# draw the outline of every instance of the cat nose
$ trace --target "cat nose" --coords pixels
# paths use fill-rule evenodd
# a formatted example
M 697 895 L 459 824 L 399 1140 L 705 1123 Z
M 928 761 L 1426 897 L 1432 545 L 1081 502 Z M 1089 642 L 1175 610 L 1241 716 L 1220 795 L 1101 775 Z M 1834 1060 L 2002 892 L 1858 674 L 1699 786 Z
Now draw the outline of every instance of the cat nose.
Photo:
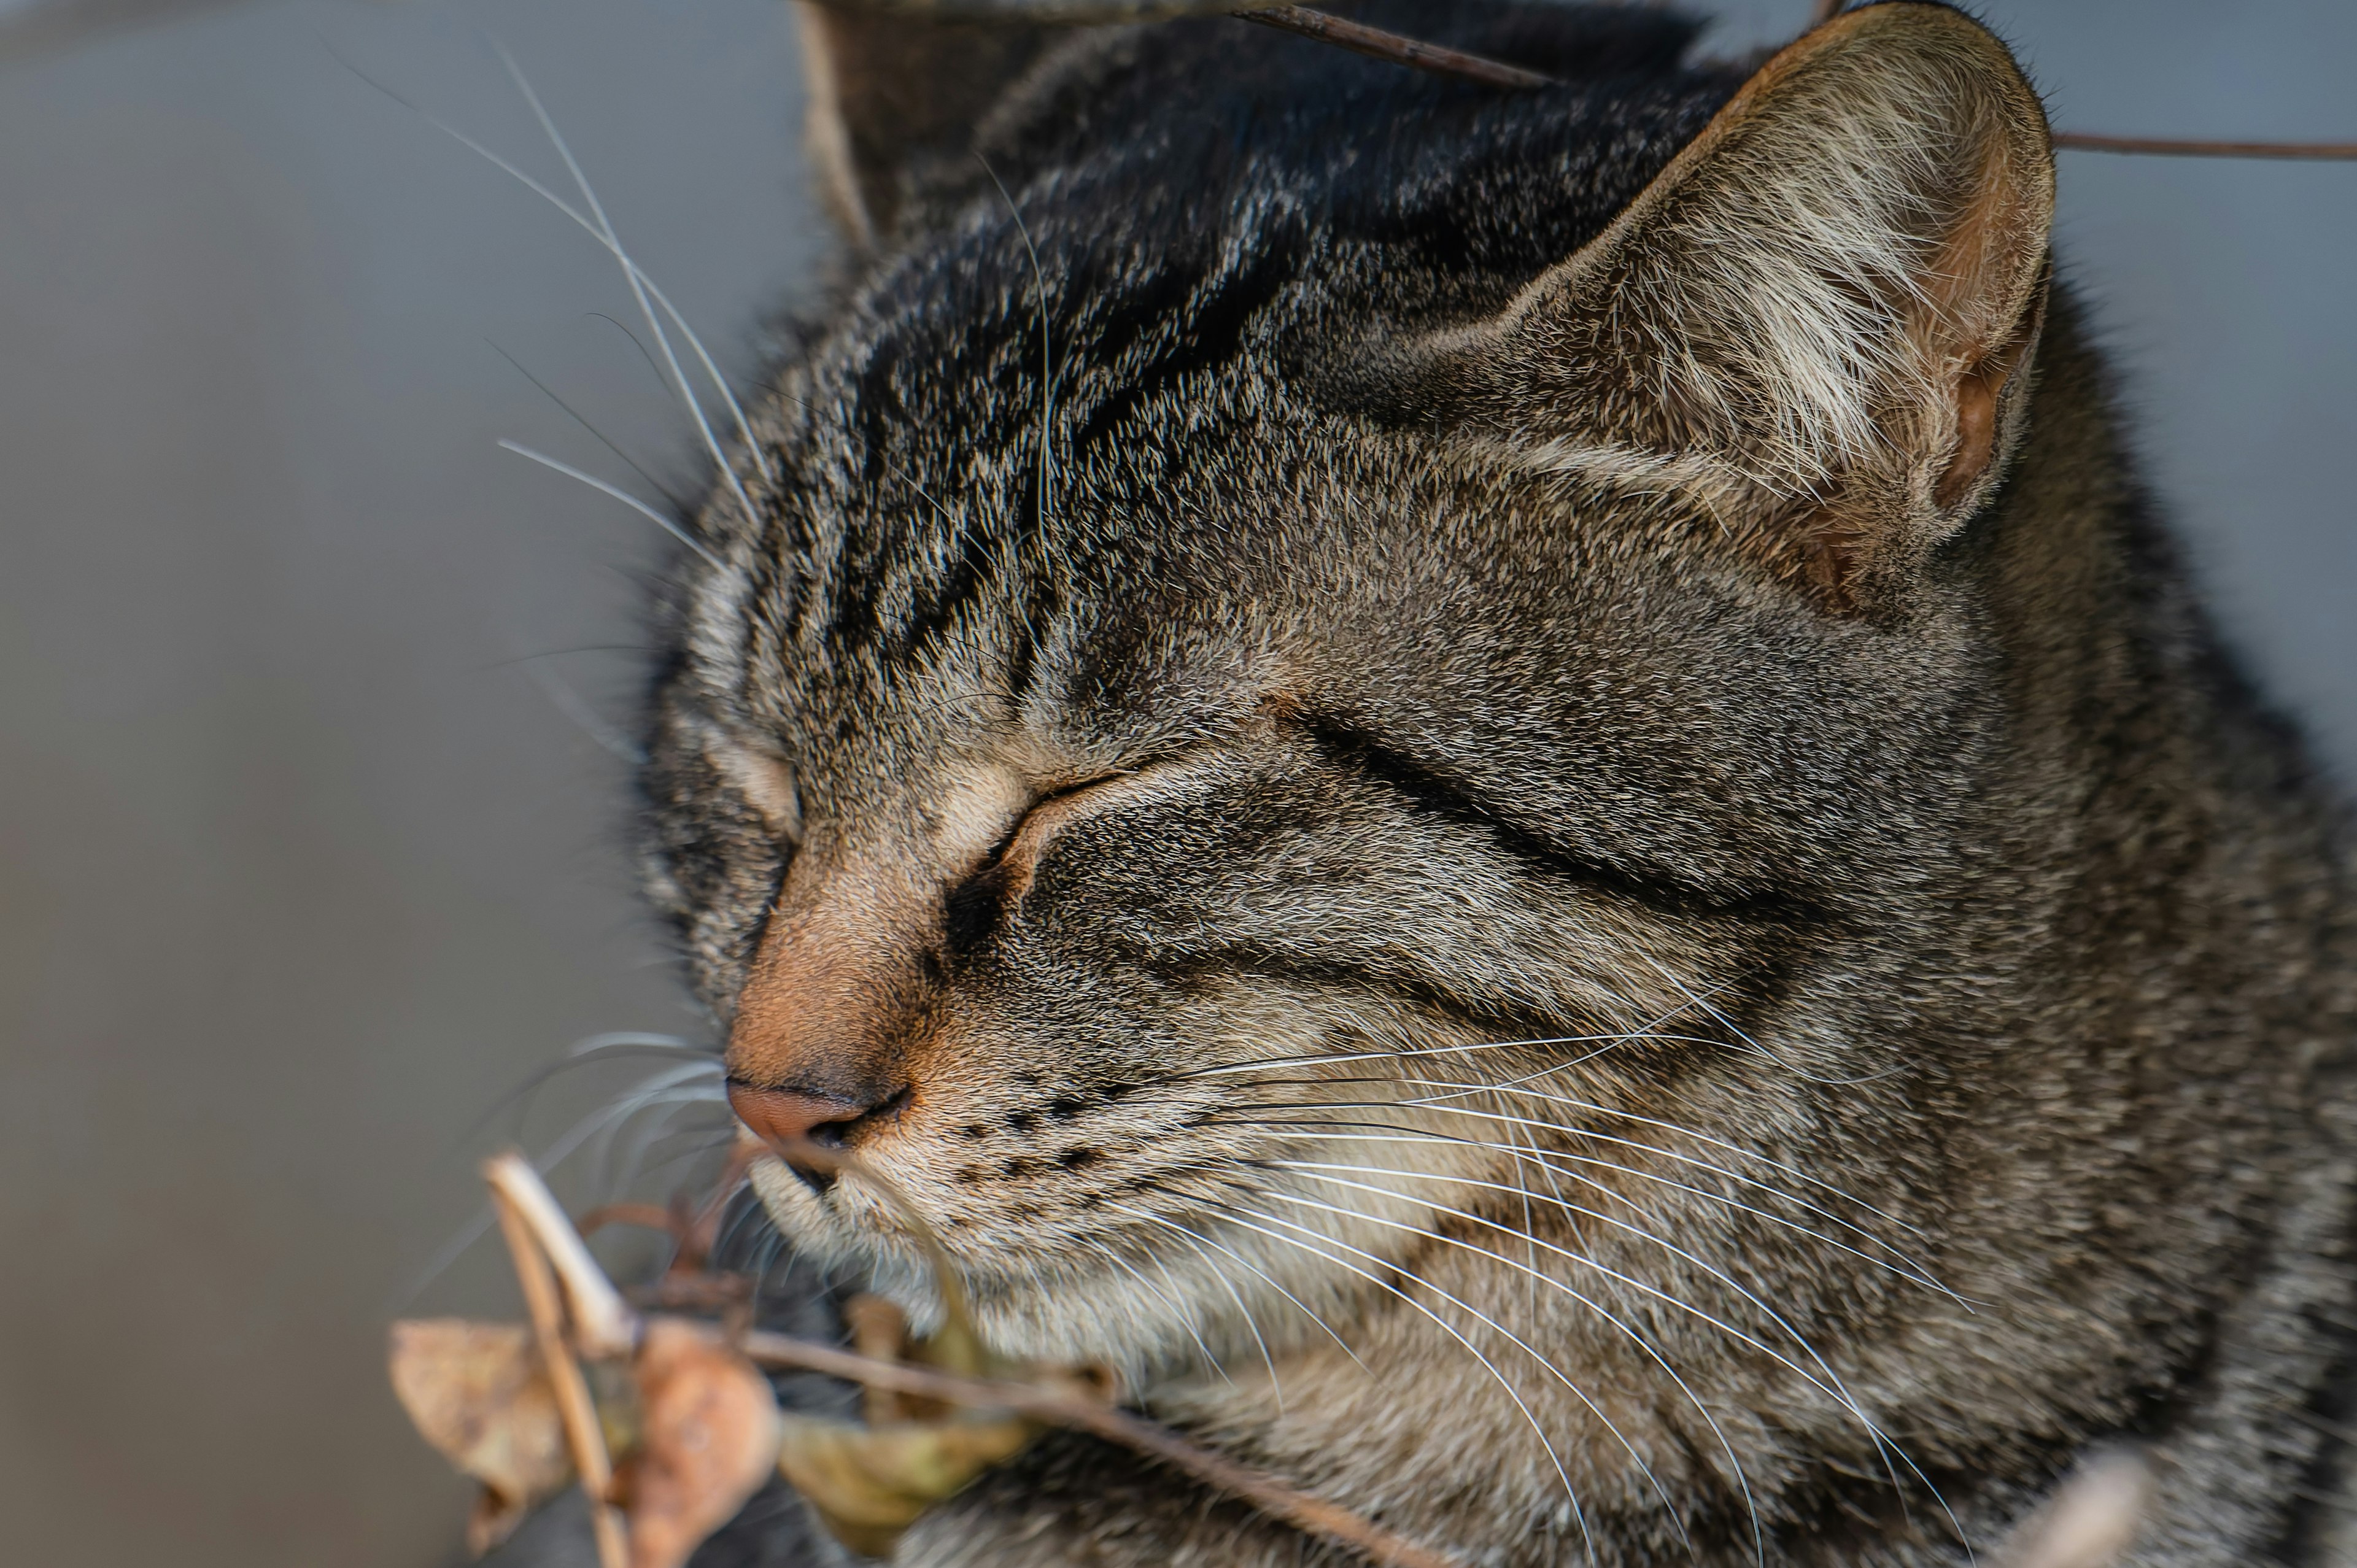
M 733 1079 L 727 1086 L 727 1097 L 733 1112 L 744 1125 L 772 1146 L 805 1139 L 829 1146 L 840 1146 L 841 1130 L 891 1097 L 885 1095 L 866 1102 L 792 1089 L 761 1087 Z

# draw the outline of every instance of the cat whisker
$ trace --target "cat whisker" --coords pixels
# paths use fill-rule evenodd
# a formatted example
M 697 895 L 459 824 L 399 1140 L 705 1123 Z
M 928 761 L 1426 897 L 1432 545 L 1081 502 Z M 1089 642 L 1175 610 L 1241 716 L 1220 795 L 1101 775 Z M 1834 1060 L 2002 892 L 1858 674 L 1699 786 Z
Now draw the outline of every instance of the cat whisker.
M 574 406 L 496 341 L 486 337 L 485 342 L 520 374 L 626 466 L 676 513 L 684 513 L 687 505 Z
M 734 413 L 749 452 L 766 479 L 775 482 L 735 395 L 697 336 L 673 303 L 607 231 L 527 172 L 465 133 L 418 106 L 339 57 L 355 76 L 544 199 L 606 247 L 623 269 L 635 295 L 642 289 L 681 331 Z M 678 371 L 665 338 L 666 354 L 673 361 L 676 380 L 708 447 L 749 518 L 756 516 L 732 466 L 723 458 L 700 408 Z M 519 82 L 545 125 L 549 124 L 518 71 Z M 570 165 L 572 157 L 558 136 L 559 148 Z
M 596 1174 L 595 1189 L 611 1194 L 623 1192 L 639 1173 L 644 1143 L 632 1150 L 627 1164 L 628 1175 L 621 1175 L 622 1163 L 617 1161 L 618 1144 L 624 1132 L 648 1118 L 658 1135 L 682 1110 L 695 1106 L 716 1107 L 725 1104 L 723 1091 L 715 1084 L 692 1084 L 634 1095 L 614 1105 L 603 1118 L 597 1134 L 598 1149 L 588 1164 Z
M 524 673 L 555 708 L 602 749 L 623 761 L 639 767 L 648 761 L 646 751 L 614 729 L 571 684 L 536 662 L 523 665 Z
M 1500 1092 L 1660 1129 L 1748 1157 L 1857 1206 L 1867 1214 L 1921 1238 L 1924 1233 L 1838 1187 L 1781 1162 L 1674 1122 L 1617 1111 L 1592 1101 L 1527 1089 L 1500 1090 Z M 1566 1126 L 1547 1122 L 1526 1124 L 1555 1128 L 1586 1139 L 1611 1143 L 1660 1155 L 1781 1195 L 1892 1251 L 1894 1256 L 1906 1256 L 1870 1231 L 1793 1194 L 1718 1165 L 1656 1145 L 1598 1132 L 1591 1128 Z M 1937 1287 L 1964 1305 L 1963 1300 L 1942 1285 Z M 1936 1284 L 1927 1270 L 1922 1271 L 1926 1281 Z
M 1700 1319 L 1767 1355 L 1833 1399 L 1857 1422 L 1889 1467 L 1890 1455 L 1905 1464 L 1946 1511 L 1948 1506 L 1936 1486 L 1889 1433 L 1867 1413 L 1807 1338 L 1768 1303 L 1724 1270 L 1659 1235 L 1580 1206 L 1564 1204 L 1566 1211 L 1591 1218 L 1659 1247 L 1706 1273 L 1762 1313 L 1814 1363 L 1821 1377 L 1802 1368 L 1757 1337 L 1650 1283 L 1613 1269 L 1587 1254 L 1539 1240 L 1526 1229 L 1523 1233 L 1479 1214 L 1441 1204 L 1426 1202 L 1425 1208 L 1510 1235 L 1520 1234 L 1533 1245 L 1587 1267 Z M 1502 1183 L 1391 1167 L 1321 1162 L 1278 1161 L 1273 1164 L 1315 1179 L 1389 1197 L 1405 1196 L 1391 1190 L 1321 1174 L 1337 1171 L 1479 1187 L 1508 1194 L 1513 1190 Z M 1904 1494 L 1895 1469 L 1889 1475 L 1895 1491 Z M 1502 1255 L 1472 1249 L 1519 1268 Z M 1962 1539 L 1962 1528 L 1950 1510 L 1949 1517 Z M 1555 1284 L 1552 1276 L 1535 1275 L 1533 1287 L 1543 1278 Z
M 683 1090 L 642 1110 L 655 1112 L 616 1124 L 601 1165 L 607 1190 L 619 1194 L 630 1190 L 646 1177 L 648 1164 L 658 1145 L 694 1141 L 699 1152 L 726 1147 L 735 1141 L 737 1122 L 726 1104 L 725 1093 Z M 717 1112 L 720 1121 L 684 1130 L 673 1129 L 682 1113 L 697 1109 Z M 633 1142 L 619 1159 L 613 1147 L 625 1126 L 634 1128 Z M 673 1154 L 665 1164 L 688 1156 Z
M 1867 1214 L 1919 1237 L 1925 1233 L 1835 1185 L 1773 1158 L 1684 1125 L 1576 1098 L 1525 1088 L 1501 1091 L 1620 1122 L 1658 1128 L 1758 1163 L 1852 1204 Z M 1793 1194 L 1695 1156 L 1584 1127 L 1508 1117 L 1499 1112 L 1482 1112 L 1440 1103 L 1416 1103 L 1416 1109 L 1495 1120 L 1523 1120 L 1525 1125 L 1647 1151 L 1781 1195 L 1848 1229 L 1870 1237 L 1872 1233 Z M 1312 1101 L 1293 1108 L 1311 1108 L 1330 1102 L 1340 1108 L 1405 1108 L 1409 1101 L 1324 1102 Z M 1442 1080 L 1402 1079 L 1392 1080 L 1411 1086 L 1453 1089 L 1469 1087 Z M 1318 1088 L 1319 1079 L 1295 1080 L 1296 1087 Z M 1875 1236 L 1877 1245 L 1890 1245 Z
M 1755 1545 L 1755 1561 L 1765 1568 L 1764 1528 L 1749 1487 L 1748 1477 L 1734 1446 L 1699 1396 L 1657 1348 L 1615 1314 L 1572 1286 L 1543 1273 L 1534 1276 L 1583 1305 L 1617 1329 L 1660 1367 L 1683 1393 L 1717 1439 L 1733 1469 L 1738 1487 L 1745 1500 L 1751 1522 Z M 1319 1203 L 1316 1200 L 1270 1188 L 1265 1196 L 1278 1200 L 1333 1214 L 1339 1218 L 1359 1220 L 1405 1231 L 1426 1240 L 1457 1247 L 1513 1268 L 1521 1268 L 1513 1260 L 1495 1251 L 1427 1228 L 1391 1219 L 1347 1207 Z M 1358 1186 L 1368 1191 L 1395 1197 L 1403 1196 L 1395 1193 L 1383 1194 L 1382 1189 L 1366 1187 L 1362 1184 L 1338 1184 Z M 1513 1338 L 1517 1344 L 1523 1343 L 1490 1319 L 1484 1318 L 1493 1327 Z M 1587 1396 L 1566 1378 L 1565 1382 L 1587 1403 Z M 1687 1305 L 1655 1291 L 1666 1300 L 1682 1306 Z M 1755 1345 L 1760 1343 L 1741 1335 L 1729 1327 L 1729 1331 Z M 1427 1279 L 1421 1282 L 1429 1289 L 1439 1289 Z M 1462 1218 L 1474 1219 L 1470 1214 L 1463 1214 Z M 1667 1494 L 1663 1492 L 1664 1503 L 1668 1502 Z M 1633 1457 L 1636 1452 L 1631 1445 L 1630 1450 Z M 1627 1442 L 1624 1436 L 1621 1440 L 1626 1447 Z M 1462 1211 L 1447 1210 L 1453 1214 Z M 1671 1513 L 1674 1519 L 1674 1506 Z M 1438 1208 L 1440 1206 L 1425 1206 Z M 1769 1348 L 1760 1346 L 1764 1351 Z M 1632 1285 L 1638 1282 L 1629 1281 Z M 1617 1426 L 1614 1433 L 1619 1435 Z M 1802 1372 L 1806 1379 L 1808 1374 Z
M 1522 1089 L 1518 1085 L 1547 1076 L 1544 1071 L 1505 1083 L 1478 1085 L 1386 1078 L 1380 1079 L 1308 1078 L 1271 1079 L 1311 1088 L 1332 1082 L 1383 1081 L 1408 1082 L 1451 1091 L 1426 1101 L 1394 1101 L 1440 1105 L 1446 1099 L 1487 1090 L 1515 1092 L 1624 1121 L 1659 1127 L 1770 1168 L 1845 1199 L 1876 1218 L 1921 1238 L 1921 1230 L 1807 1172 L 1696 1129 L 1586 1101 Z M 1569 1044 L 1614 1043 L 1622 1036 L 1599 1035 L 1270 1058 L 1255 1063 L 1232 1063 L 1168 1076 L 1168 1081 L 1252 1071 L 1271 1067 L 1394 1059 Z M 1735 1049 L 1723 1040 L 1682 1035 L 1654 1035 L 1663 1042 L 1711 1045 Z M 1707 1000 L 1696 999 L 1707 1010 Z
M 1625 1039 L 1622 1034 L 1588 1034 L 1334 1053 L 1311 1053 L 1224 1063 L 1158 1076 L 1150 1081 L 1157 1084 L 1183 1082 L 1286 1067 L 1349 1064 L 1362 1061 L 1386 1061 L 1490 1051 L 1599 1044 L 1609 1048 Z M 1662 1036 L 1677 1041 L 1682 1036 Z
M 1052 405 L 1055 379 L 1048 306 L 1048 290 L 1037 248 L 1022 213 L 994 167 L 978 150 L 974 154 L 1002 198 L 1026 249 L 1038 289 L 1038 314 L 1041 355 L 1041 396 L 1038 424 L 1039 449 L 1039 516 L 1042 526 L 1052 510 L 1053 463 L 1051 435 Z
M 499 447 L 527 458 L 584 484 L 631 508 L 715 567 L 722 565 L 719 557 L 685 529 L 640 499 L 614 485 L 573 466 L 503 436 L 495 443 Z
M 1566 1061 L 1553 1063 L 1514 1079 L 1505 1080 L 1499 1088 L 1510 1088 L 1524 1083 L 1537 1081 L 1595 1059 L 1624 1046 L 1641 1040 L 1666 1043 L 1719 1043 L 1697 1040 L 1691 1036 L 1661 1033 L 1661 1026 L 1698 1004 L 1689 992 L 1686 1001 L 1623 1033 L 1615 1038 Z
M 1356 1352 L 1322 1316 L 1304 1303 L 1288 1289 L 1241 1254 L 1213 1240 L 1162 1216 L 1114 1200 L 1107 1200 L 1106 1207 L 1174 1231 L 1195 1244 L 1215 1248 L 1276 1291 L 1328 1336 L 1361 1371 L 1370 1371 Z
M 749 526 L 759 529 L 759 518 L 735 470 L 721 449 L 651 300 L 651 283 L 620 243 L 619 236 L 594 188 L 522 70 L 505 48 L 494 42 L 495 51 L 569 173 L 595 220 L 594 231 L 618 261 L 646 323 L 654 337 L 678 392 L 708 451 L 744 509 Z M 699 339 L 666 300 L 664 305 L 696 353 L 712 381 L 735 415 L 744 446 L 767 482 L 775 483 L 737 398 Z
M 1207 1271 L 1227 1292 L 1254 1340 L 1269 1377 L 1276 1411 L 1281 1418 L 1285 1412 L 1284 1394 L 1272 1351 L 1251 1310 L 1231 1278 L 1216 1264 L 1201 1240 L 1180 1229 L 1179 1234 L 1202 1261 Z M 1157 1258 L 1157 1263 L 1174 1290 L 1178 1288 L 1175 1281 L 1171 1280 L 1167 1267 Z
M 1905 1255 L 1866 1231 L 1857 1232 L 1893 1253 L 1896 1262 L 1862 1251 L 1770 1210 L 1639 1167 L 1595 1156 L 1556 1152 L 1536 1155 L 1542 1165 L 1628 1203 L 1628 1198 L 1577 1171 L 1564 1169 L 1566 1164 L 1592 1166 L 1641 1179 L 1747 1214 L 1857 1258 L 1915 1284 L 1970 1305 Z M 1222 1121 L 1288 1127 L 1290 1138 L 1351 1143 L 1386 1142 L 1441 1144 L 1512 1153 L 1512 1146 L 1488 1140 L 1426 1132 L 1392 1122 L 1336 1121 L 1230 1114 Z M 1824 1213 L 1784 1190 L 1747 1180 L 1747 1184 L 1819 1213 Z M 1824 1217 L 1857 1231 L 1836 1216 Z
M 673 1095 L 699 1077 L 712 1079 L 710 1090 L 691 1091 L 690 1098 L 721 1098 L 718 1063 L 708 1058 L 673 1068 L 643 1079 L 631 1092 L 584 1118 L 542 1151 L 533 1164 L 542 1172 L 552 1170 L 600 1131 Z M 390 1310 L 403 1312 L 492 1228 L 496 1217 L 488 1203 L 437 1250 L 395 1296 Z M 591 1049 L 609 1049 L 647 1036 L 600 1036 L 610 1043 Z M 511 1098 L 536 1090 L 550 1075 L 545 1071 Z M 480 1135 L 481 1122 L 470 1136 Z
M 588 311 L 584 313 L 585 318 L 593 318 L 606 321 L 623 336 L 640 354 L 658 385 L 667 392 L 669 389 L 662 371 L 644 344 L 630 328 L 610 314 L 601 311 Z
M 1596 1565 L 1594 1544 L 1576 1487 L 1562 1459 L 1535 1413 L 1512 1380 L 1506 1377 L 1493 1360 L 1452 1324 L 1382 1275 L 1300 1240 L 1251 1222 L 1253 1218 L 1303 1233 L 1379 1263 L 1387 1271 L 1405 1273 L 1383 1262 L 1312 1230 L 1277 1217 L 1221 1204 L 1211 1208 L 1224 1222 L 1306 1252 L 1328 1263 L 1337 1265 L 1394 1296 L 1439 1327 L 1477 1360 L 1522 1414 L 1557 1473 L 1569 1505 L 1581 1531 L 1590 1568 Z M 1418 1278 L 1415 1282 L 1481 1320 L 1511 1339 L 1515 1337 L 1468 1305 Z M 1524 1351 L 1578 1394 L 1579 1391 L 1538 1350 L 1515 1339 Z M 1631 1456 L 1651 1479 L 1651 1471 L 1631 1446 Z M 1619 1437 L 1618 1428 L 1598 1412 L 1598 1418 Z M 1684 1536 L 1683 1524 L 1671 1515 Z M 1657 1492 L 1667 1498 L 1655 1482 Z
M 1529 1186 L 1528 1168 L 1519 1149 L 1512 1155 L 1512 1167 L 1523 1216 L 1523 1231 L 1527 1241 L 1526 1260 L 1534 1273 L 1538 1264 L 1533 1197 Z M 1538 1309 L 1538 1287 L 1535 1279 L 1529 1282 L 1529 1308 L 1534 1316 Z M 1519 1144 L 1529 1136 L 1519 1130 L 1510 1130 L 1509 1141 Z
M 1875 1073 L 1848 1078 L 1832 1078 L 1812 1074 L 1789 1063 L 1751 1038 L 1724 1013 L 1702 998 L 1696 996 L 1674 973 L 1649 954 L 1644 954 L 1645 961 L 1695 1005 L 1741 1040 L 1745 1048 L 1801 1080 L 1826 1087 L 1853 1087 L 1893 1076 L 1902 1069 L 1898 1064 Z
M 1173 1318 L 1189 1335 L 1207 1369 L 1232 1386 L 1233 1380 L 1217 1356 L 1213 1353 L 1197 1327 L 1195 1312 L 1180 1305 L 1178 1297 L 1156 1286 L 1138 1270 L 1120 1256 L 1113 1247 L 1102 1241 L 1084 1240 L 1084 1244 L 1135 1279 L 1143 1289 L 1164 1303 L 1169 1308 Z
M 669 1052 L 706 1058 L 717 1069 L 723 1054 L 716 1047 L 699 1045 L 677 1036 L 640 1031 L 612 1031 L 588 1036 L 567 1048 L 567 1060 L 587 1058 L 598 1053 L 621 1049 Z
M 500 1096 L 456 1141 L 462 1145 L 478 1140 L 496 1119 L 558 1076 L 623 1056 L 694 1054 L 708 1059 L 716 1075 L 721 1071 L 718 1053 L 694 1046 L 677 1036 L 631 1031 L 617 1031 L 590 1036 L 570 1046 L 562 1058 L 533 1072 L 517 1087 Z

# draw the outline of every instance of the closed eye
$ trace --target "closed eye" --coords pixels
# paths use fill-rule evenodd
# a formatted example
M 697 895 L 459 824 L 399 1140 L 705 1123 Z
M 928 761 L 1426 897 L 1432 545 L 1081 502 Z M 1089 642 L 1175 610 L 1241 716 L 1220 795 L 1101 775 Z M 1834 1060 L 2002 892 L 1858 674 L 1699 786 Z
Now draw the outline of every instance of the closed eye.
M 971 951 L 997 929 L 1003 913 L 1019 900 L 1028 889 L 1040 853 L 1060 830 L 1100 803 L 1086 798 L 1135 776 L 1135 772 L 1103 775 L 1053 790 L 1035 800 L 1013 824 L 975 869 L 945 899 L 943 933 L 952 952 Z

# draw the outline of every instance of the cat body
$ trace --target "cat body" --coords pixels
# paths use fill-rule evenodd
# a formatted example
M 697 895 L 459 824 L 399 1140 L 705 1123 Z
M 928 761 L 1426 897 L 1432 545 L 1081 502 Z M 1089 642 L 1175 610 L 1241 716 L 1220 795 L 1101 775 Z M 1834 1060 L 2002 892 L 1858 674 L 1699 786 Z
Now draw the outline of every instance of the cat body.
M 1134 1401 L 1201 1441 L 1469 1563 L 1954 1563 L 2000 1540 L 2093 1446 L 2145 1444 L 2160 1483 L 2129 1561 L 2158 1565 L 2339 1562 L 2357 1311 L 2351 868 L 2339 808 L 2226 664 L 2126 458 L 2103 369 L 2046 253 L 2052 177 L 2042 116 L 2001 45 L 1942 6 L 1880 5 L 1837 18 L 1749 74 L 1684 66 L 1691 27 L 1657 10 L 1472 5 L 1372 6 L 1367 17 L 1549 71 L 1564 85 L 1519 95 L 1413 73 L 1219 20 L 996 44 L 953 114 L 896 145 L 858 84 L 897 82 L 888 37 L 822 17 L 837 197 L 866 251 L 836 311 L 781 374 L 682 564 L 647 781 L 652 888 L 683 935 L 748 1119 L 843 1144 L 893 1178 L 961 1266 L 985 1336 L 1009 1356 L 1109 1366 Z M 1294 1564 L 1339 1559 L 1318 1544 L 1090 1439 L 1058 1436 L 920 1520 L 895 1559 L 914 1568 Z M 796 1248 L 935 1314 L 906 1225 L 860 1186 L 764 1168 L 756 1186 Z

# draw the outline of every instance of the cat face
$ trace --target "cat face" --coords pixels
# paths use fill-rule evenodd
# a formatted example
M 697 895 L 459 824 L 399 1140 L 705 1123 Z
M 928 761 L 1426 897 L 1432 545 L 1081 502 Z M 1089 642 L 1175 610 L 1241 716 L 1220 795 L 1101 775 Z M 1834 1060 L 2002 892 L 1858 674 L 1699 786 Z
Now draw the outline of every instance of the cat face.
M 1901 5 L 1865 11 L 1790 49 L 1744 88 L 1680 74 L 1496 105 L 1444 91 L 1346 176 L 1316 135 L 1164 171 L 1168 143 L 1227 133 L 1189 122 L 1085 145 L 1004 125 L 1011 194 L 939 199 L 945 217 L 878 267 L 781 387 L 703 529 L 714 556 L 681 594 L 648 777 L 655 894 L 682 929 L 748 1121 L 844 1146 L 888 1179 L 967 1274 L 985 1334 L 1011 1354 L 1103 1360 L 1143 1380 L 1274 1332 L 1304 1341 L 1351 1316 L 1449 1236 L 1590 1230 L 1745 1151 L 1787 1150 L 1826 1119 L 1875 1114 L 1872 1094 L 1826 1092 L 1906 1057 L 1884 982 L 1940 950 L 1921 890 L 1949 883 L 1996 702 L 1970 578 L 1945 547 L 1996 485 L 2018 423 L 2051 195 L 2036 105 L 1996 45 L 1954 14 Z M 908 1217 L 862 1182 L 765 1169 L 756 1180 L 787 1235 L 924 1305 Z M 1149 99 L 1207 64 L 1097 51 L 1048 81 Z

